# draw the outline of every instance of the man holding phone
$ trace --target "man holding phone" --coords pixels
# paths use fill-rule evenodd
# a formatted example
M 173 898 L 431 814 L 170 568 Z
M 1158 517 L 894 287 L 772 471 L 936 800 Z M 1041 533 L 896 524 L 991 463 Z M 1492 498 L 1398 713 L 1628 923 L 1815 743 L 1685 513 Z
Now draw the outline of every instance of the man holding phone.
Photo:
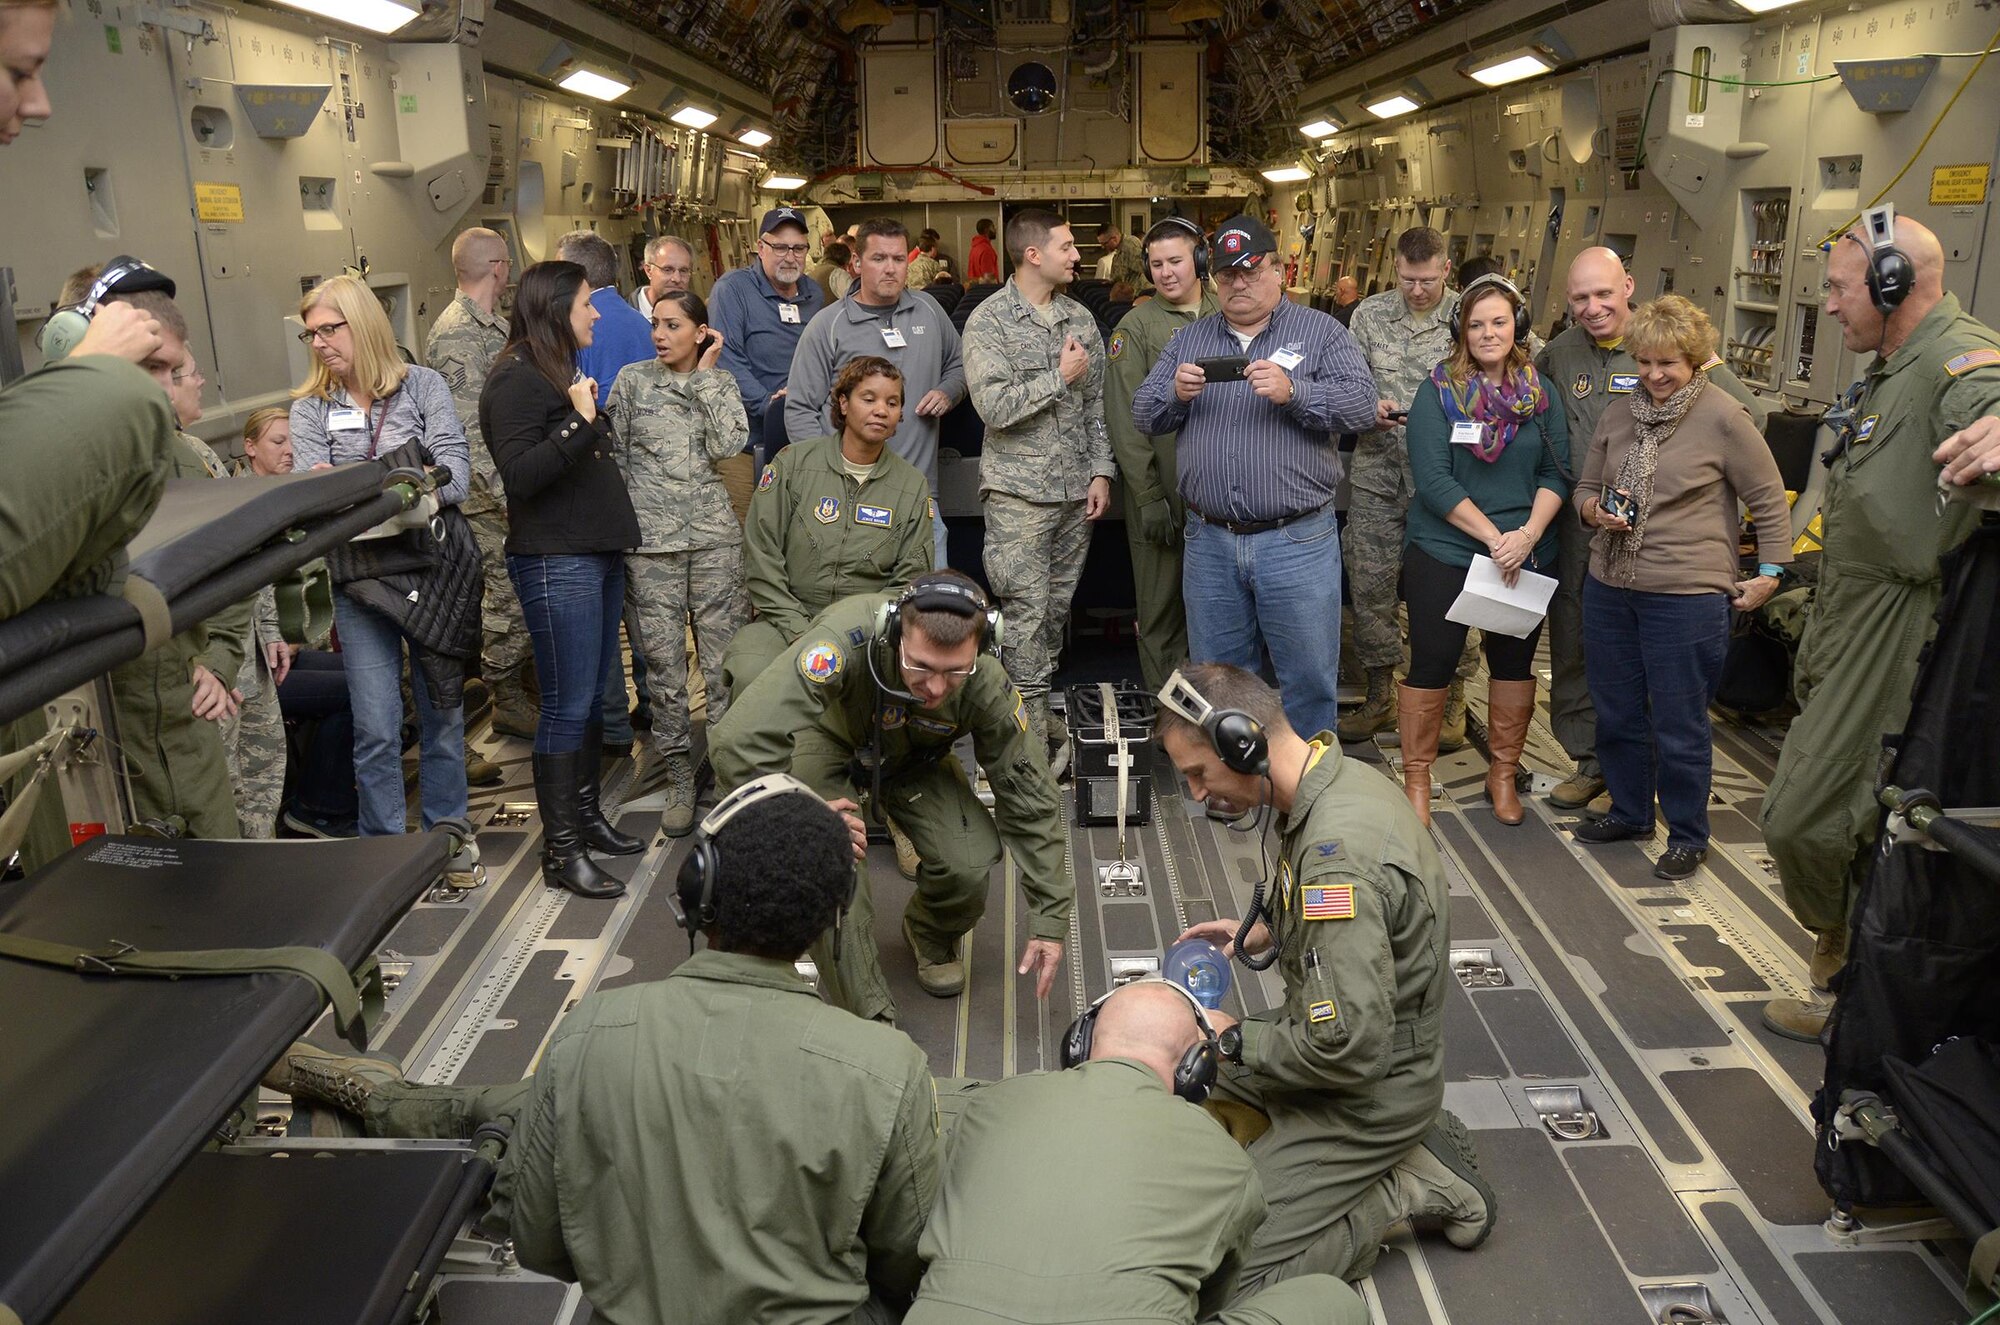
M 1289 720 L 1297 730 L 1331 730 L 1337 719 L 1341 558 L 1333 500 L 1342 472 L 1336 436 L 1371 426 L 1376 416 L 1377 387 L 1354 340 L 1331 316 L 1286 300 L 1272 232 L 1247 214 L 1226 222 L 1215 235 L 1212 264 L 1221 308 L 1175 333 L 1132 399 L 1132 423 L 1143 433 L 1178 432 L 1178 485 L 1187 506 L 1183 579 L 1190 654 L 1257 671 L 1264 647 L 1272 654 Z

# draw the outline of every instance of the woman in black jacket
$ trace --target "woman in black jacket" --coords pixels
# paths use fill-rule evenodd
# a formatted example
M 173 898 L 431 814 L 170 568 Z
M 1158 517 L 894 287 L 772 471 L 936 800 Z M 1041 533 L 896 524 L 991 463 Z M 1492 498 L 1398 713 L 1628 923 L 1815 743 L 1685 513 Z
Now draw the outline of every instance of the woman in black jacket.
M 618 855 L 639 853 L 644 842 L 618 832 L 601 813 L 598 782 L 603 693 L 616 651 L 624 594 L 624 552 L 640 544 L 639 526 L 613 454 L 610 420 L 597 409 L 597 384 L 576 370 L 577 352 L 590 343 L 597 312 L 581 265 L 553 260 L 529 267 L 521 277 L 506 344 L 496 359 L 479 401 L 482 431 L 506 491 L 510 531 L 505 545 L 507 570 L 521 600 L 543 694 L 533 756 L 534 781 L 546 833 L 542 866 L 546 881 L 586 897 L 621 895 L 623 884 L 594 865 L 587 848 Z

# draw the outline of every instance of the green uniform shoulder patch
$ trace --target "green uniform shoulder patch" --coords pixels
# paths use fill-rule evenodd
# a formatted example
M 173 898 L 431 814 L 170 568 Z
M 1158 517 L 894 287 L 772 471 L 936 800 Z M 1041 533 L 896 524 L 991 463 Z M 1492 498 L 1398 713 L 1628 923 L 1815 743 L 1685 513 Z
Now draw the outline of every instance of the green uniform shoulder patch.
M 1947 361 L 1944 366 L 1949 376 L 1956 377 L 1979 368 L 2000 366 L 2000 349 L 1984 348 L 1961 354 Z
M 1024 702 L 1017 690 L 1014 695 L 1013 716 L 1017 726 L 1024 735 L 1029 732 L 1029 722 L 1025 711 Z
M 798 655 L 798 666 L 801 673 L 810 683 L 825 685 L 839 675 L 844 662 L 843 656 L 836 643 L 829 641 L 818 641 L 804 648 Z
M 935 521 L 937 517 L 937 508 L 935 498 L 927 498 L 927 517 Z
M 1126 337 L 1122 330 L 1114 332 L 1107 347 L 1107 358 L 1112 361 L 1118 360 L 1122 355 L 1126 346 Z
M 767 464 L 764 468 L 759 480 L 757 487 L 759 491 L 767 490 L 772 486 L 775 480 L 775 470 L 773 465 Z

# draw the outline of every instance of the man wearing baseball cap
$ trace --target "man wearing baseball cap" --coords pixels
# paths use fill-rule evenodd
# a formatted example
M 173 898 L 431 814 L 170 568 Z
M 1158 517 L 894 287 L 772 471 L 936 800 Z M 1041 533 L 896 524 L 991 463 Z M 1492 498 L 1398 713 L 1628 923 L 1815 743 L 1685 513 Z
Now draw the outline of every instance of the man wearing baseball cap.
M 820 286 L 804 274 L 810 236 L 803 213 L 798 208 L 783 206 L 766 211 L 759 226 L 756 261 L 720 277 L 708 296 L 709 324 L 724 336 L 719 366 L 736 377 L 750 426 L 750 442 L 743 455 L 717 463 L 740 523 L 745 518 L 756 472 L 754 451 L 767 445 L 764 430 L 766 409 L 784 396 L 792 359 L 804 327 L 827 301 Z M 771 437 L 767 449 L 774 449 L 784 439 Z
M 1292 727 L 1303 732 L 1332 731 L 1337 721 L 1341 559 L 1333 497 L 1342 475 L 1337 436 L 1374 426 L 1374 378 L 1353 339 L 1333 317 L 1285 299 L 1275 236 L 1255 218 L 1243 214 L 1224 223 L 1213 238 L 1211 263 L 1221 308 L 1175 334 L 1132 399 L 1132 422 L 1145 434 L 1178 431 L 1178 487 L 1187 505 L 1183 581 L 1190 655 L 1258 671 L 1261 648 L 1269 648 Z

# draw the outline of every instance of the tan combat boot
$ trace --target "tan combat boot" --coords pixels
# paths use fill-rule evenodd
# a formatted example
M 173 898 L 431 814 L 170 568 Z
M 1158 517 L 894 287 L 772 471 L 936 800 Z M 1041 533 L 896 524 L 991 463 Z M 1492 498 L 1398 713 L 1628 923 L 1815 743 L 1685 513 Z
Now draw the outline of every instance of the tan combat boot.
M 1844 924 L 1819 931 L 1809 967 L 1810 980 L 1813 989 L 1822 992 L 1830 991 L 1830 981 L 1845 965 L 1849 939 L 1849 928 Z
M 921 859 L 913 843 L 893 818 L 888 818 L 886 822 L 895 852 L 898 871 L 905 880 L 916 881 L 921 865 Z
M 1479 1174 L 1476 1153 L 1469 1132 L 1455 1115 L 1443 1109 L 1421 1143 L 1399 1160 L 1389 1176 L 1397 1196 L 1400 1216 L 1412 1219 L 1441 1218 L 1445 1235 L 1454 1248 L 1473 1250 L 1488 1238 L 1497 1219 L 1498 1196 Z
M 668 836 L 677 838 L 688 835 L 694 827 L 697 795 L 695 771 L 691 757 L 685 751 L 665 756 L 661 761 L 662 769 L 659 781 L 664 790 L 660 829 Z
M 1408 800 L 1421 822 L 1427 827 L 1431 824 L 1432 768 L 1438 748 L 1438 737 L 1447 691 L 1443 689 L 1418 689 L 1399 683 L 1398 701 L 1404 787 Z
M 1547 798 L 1550 804 L 1564 810 L 1580 810 L 1591 805 L 1594 800 L 1606 792 L 1606 784 L 1602 778 L 1577 771 L 1550 790 Z
M 1765 1028 L 1782 1037 L 1806 1043 L 1819 1043 L 1833 1006 L 1832 1002 L 1808 1001 L 1778 997 L 1765 1005 L 1761 1019 Z
M 945 961 L 934 961 L 926 956 L 917 942 L 907 917 L 903 922 L 903 935 L 915 961 L 918 983 L 923 990 L 934 997 L 949 998 L 961 994 L 965 982 L 963 962 L 955 953 Z
M 503 770 L 468 746 L 465 753 L 465 766 L 468 785 L 475 787 L 485 787 L 499 784 L 504 778 Z
M 302 1040 L 295 1043 L 262 1078 L 263 1086 L 290 1096 L 295 1100 L 326 1106 L 357 1117 L 367 1117 L 370 1103 L 382 1089 L 408 1085 L 398 1065 L 380 1058 L 334 1053 Z
M 1467 720 L 1466 679 L 1455 676 L 1448 690 L 1438 742 L 1438 752 L 1443 753 L 1455 753 L 1468 745 Z
M 1377 732 L 1396 727 L 1399 718 L 1394 667 L 1371 667 L 1368 672 L 1368 687 L 1366 696 L 1360 708 L 1337 721 L 1336 735 L 1341 742 L 1355 743 L 1370 740 Z

